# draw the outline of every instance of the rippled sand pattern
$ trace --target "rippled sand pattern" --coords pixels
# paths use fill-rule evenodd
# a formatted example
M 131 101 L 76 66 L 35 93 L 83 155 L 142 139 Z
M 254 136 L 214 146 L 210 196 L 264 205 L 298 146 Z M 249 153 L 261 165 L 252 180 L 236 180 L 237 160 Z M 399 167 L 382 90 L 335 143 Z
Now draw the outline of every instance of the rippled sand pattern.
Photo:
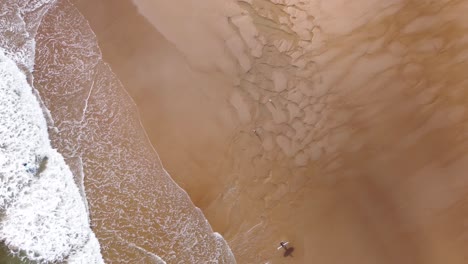
M 57 5 L 50 9 L 44 18 L 37 34 L 36 59 L 34 82 L 53 118 L 55 127 L 49 128 L 53 143 L 68 160 L 78 176 L 80 168 L 76 165 L 82 161 L 86 194 L 88 199 L 93 227 L 101 245 L 103 256 L 107 263 L 159 263 L 155 254 L 168 263 L 235 263 L 229 249 L 221 237 L 213 234 L 211 228 L 199 210 L 195 208 L 185 192 L 176 185 L 162 167 L 158 157 L 148 141 L 139 121 L 135 106 L 108 65 L 103 62 L 94 35 L 85 20 L 71 4 L 66 1 L 58 1 Z
M 465 176 L 466 104 L 466 35 L 468 23 L 463 14 L 468 8 L 464 1 L 360 1 L 359 5 L 341 1 L 313 1 L 307 2 L 283 1 L 254 1 L 250 4 L 242 3 L 242 8 L 248 12 L 265 43 L 262 56 L 253 59 L 252 67 L 244 77 L 240 86 L 246 99 L 258 102 L 252 110 L 255 133 L 260 139 L 264 151 L 251 155 L 255 167 L 263 167 L 262 162 L 270 160 L 284 169 L 256 172 L 257 180 L 277 185 L 265 194 L 258 208 L 267 208 L 268 229 L 275 232 L 274 226 L 294 233 L 306 260 L 332 264 L 345 258 L 348 263 L 463 263 L 466 256 L 461 249 L 467 245 L 459 232 L 465 229 L 457 209 L 465 198 L 468 181 Z M 232 245 L 234 252 L 247 251 L 252 260 L 257 253 L 255 249 L 248 251 L 241 241 Z M 241 167 L 253 166 L 247 158 Z M 294 203 L 302 203 L 303 207 L 294 208 Z M 271 232 L 259 232 L 257 237 Z
M 114 32 L 114 39 L 97 31 L 113 66 L 137 102 L 150 136 L 168 169 L 204 211 L 214 228 L 226 237 L 240 263 L 396 263 L 466 263 L 466 235 L 464 206 L 468 181 L 466 177 L 466 66 L 468 21 L 465 15 L 468 5 L 465 1 L 299 1 L 274 0 L 228 1 L 205 1 L 199 5 L 187 0 L 172 4 L 168 2 L 137 0 L 140 10 L 152 24 L 154 31 L 148 30 L 143 34 Z M 285 258 L 275 248 L 281 239 L 290 240 L 295 248 L 293 257 Z M 209 74 L 217 79 L 220 73 L 228 76 L 215 87 L 209 88 Z M 133 34 L 143 37 L 140 41 L 127 41 L 123 46 L 118 40 Z M 216 191 L 192 178 L 211 179 Z M 123 55 L 116 54 L 115 50 L 124 46 L 133 51 Z M 197 121 L 217 131 L 196 130 Z M 193 87 L 200 87 L 200 94 L 192 93 L 181 78 Z M 131 74 L 131 67 L 153 75 Z M 151 99 L 173 103 L 150 105 Z M 166 50 L 165 57 L 150 48 Z M 122 16 L 129 23 L 138 19 Z M 154 34 L 154 38 L 144 38 L 145 34 Z M 220 125 L 222 118 L 232 120 Z M 188 89 L 192 102 L 184 94 Z

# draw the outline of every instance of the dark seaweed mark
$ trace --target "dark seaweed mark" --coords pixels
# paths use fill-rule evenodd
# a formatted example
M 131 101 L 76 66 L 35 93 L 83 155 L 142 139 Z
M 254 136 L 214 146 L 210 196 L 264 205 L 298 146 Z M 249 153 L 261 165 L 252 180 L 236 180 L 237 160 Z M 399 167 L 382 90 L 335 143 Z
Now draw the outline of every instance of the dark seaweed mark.
M 46 156 L 41 159 L 39 167 L 37 172 L 36 175 L 37 176 L 45 170 L 47 166 L 48 161 L 48 157 Z

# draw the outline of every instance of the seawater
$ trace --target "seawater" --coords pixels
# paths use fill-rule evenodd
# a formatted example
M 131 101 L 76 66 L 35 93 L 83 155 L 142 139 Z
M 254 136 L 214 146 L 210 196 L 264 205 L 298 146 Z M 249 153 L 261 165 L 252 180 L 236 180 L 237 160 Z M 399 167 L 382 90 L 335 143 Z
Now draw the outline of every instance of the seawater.
M 9 9 L 2 14 L 13 14 L 5 18 L 10 26 L 0 32 L 8 37 L 14 27 L 16 37 L 1 44 L 7 54 L 1 56 L 3 79 L 9 83 L 2 84 L 1 97 L 11 103 L 5 110 L 2 128 L 15 143 L 5 159 L 5 175 L 15 175 L 4 184 L 5 208 L 6 216 L 2 222 L 1 237 L 9 247 L 10 252 L 38 261 L 65 261 L 80 263 L 99 263 L 105 261 L 111 263 L 235 263 L 234 256 L 222 237 L 213 231 L 201 211 L 194 206 L 186 193 L 172 181 L 148 140 L 142 127 L 134 104 L 109 66 L 103 61 L 96 38 L 85 19 L 68 1 L 28 1 L 11 3 L 5 0 L 2 8 Z M 7 189 L 14 185 L 21 186 L 16 189 Z M 7 122 L 17 120 L 14 126 Z M 33 96 L 36 88 L 38 97 Z
M 70 171 L 61 154 L 52 147 L 49 140 L 47 122 L 43 114 L 48 112 L 42 106 L 32 87 L 32 73 L 34 65 L 35 41 L 34 37 L 38 26 L 43 16 L 54 1 L 1 1 L 0 12 L 0 180 L 0 238 L 2 245 L 0 261 L 4 263 L 33 262 L 55 262 L 66 261 L 70 263 L 103 263 L 98 240 L 90 228 L 86 206 Z
M 0 111 L 0 169 L 1 182 L 0 189 L 0 207 L 4 215 L 0 227 L 0 236 L 7 246 L 16 253 L 22 253 L 27 259 L 42 261 L 60 261 L 68 259 L 70 263 L 86 260 L 90 263 L 103 263 L 98 242 L 90 228 L 84 204 L 71 172 L 61 155 L 51 147 L 47 132 L 47 125 L 39 104 L 23 74 L 12 60 L 5 56 L 4 52 L 0 51 L 0 92 L 1 96 Z

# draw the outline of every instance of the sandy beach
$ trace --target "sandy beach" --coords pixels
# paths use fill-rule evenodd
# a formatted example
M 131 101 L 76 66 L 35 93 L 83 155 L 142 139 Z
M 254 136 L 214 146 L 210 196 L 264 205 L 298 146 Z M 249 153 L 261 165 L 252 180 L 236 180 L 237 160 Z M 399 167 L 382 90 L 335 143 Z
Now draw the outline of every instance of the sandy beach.
M 201 209 L 214 230 L 224 236 L 239 263 L 461 263 L 465 263 L 467 241 L 465 204 L 468 190 L 466 141 L 467 65 L 466 59 L 468 20 L 464 14 L 468 5 L 460 1 L 419 2 L 362 0 L 352 4 L 345 1 L 182 1 L 174 2 L 135 0 L 138 7 L 129 1 L 100 1 L 74 0 L 74 4 L 89 22 L 97 37 L 103 57 L 136 103 L 143 125 L 165 168 L 176 182 L 186 190 L 194 204 Z M 275 248 L 281 240 L 290 241 L 294 251 L 288 258 Z

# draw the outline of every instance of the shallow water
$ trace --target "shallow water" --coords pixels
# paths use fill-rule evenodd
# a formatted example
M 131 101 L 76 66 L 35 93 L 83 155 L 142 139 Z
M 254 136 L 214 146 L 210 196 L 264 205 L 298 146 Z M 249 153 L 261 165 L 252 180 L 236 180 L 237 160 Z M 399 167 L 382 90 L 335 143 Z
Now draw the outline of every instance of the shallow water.
M 198 263 L 208 262 L 235 263 L 233 256 L 222 237 L 213 231 L 201 212 L 191 202 L 186 193 L 175 184 L 163 168 L 140 123 L 136 107 L 108 65 L 103 61 L 94 35 L 86 21 L 68 1 L 59 1 L 49 11 L 43 19 L 36 38 L 36 60 L 34 76 L 34 83 L 51 114 L 57 133 L 51 133 L 53 145 L 57 147 L 69 162 L 74 164 L 74 171 L 82 169 L 93 229 L 101 242 L 103 257 L 107 262 L 130 263 L 150 263 L 155 262 L 179 263 L 183 262 Z
M 20 258 L 16 256 L 11 255 L 11 254 L 10 250 L 5 246 L 7 245 L 2 244 L 0 247 L 0 263 L 9 264 L 17 264 L 28 263 L 26 262 L 22 262 Z

